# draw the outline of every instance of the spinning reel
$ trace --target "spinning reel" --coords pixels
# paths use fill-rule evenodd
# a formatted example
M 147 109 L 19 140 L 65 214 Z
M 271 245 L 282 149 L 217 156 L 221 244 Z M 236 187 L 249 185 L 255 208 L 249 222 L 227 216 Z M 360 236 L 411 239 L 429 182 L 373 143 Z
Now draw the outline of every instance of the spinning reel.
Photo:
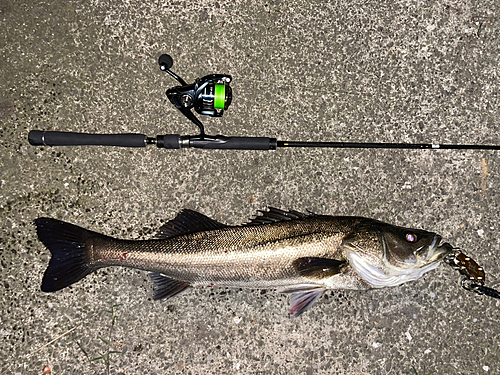
M 160 69 L 170 75 L 182 85 L 167 89 L 166 94 L 171 103 L 185 115 L 189 119 L 199 127 L 201 136 L 205 135 L 203 124 L 198 119 L 191 110 L 194 109 L 199 115 L 207 115 L 213 117 L 222 117 L 224 110 L 227 110 L 232 100 L 232 90 L 229 84 L 232 79 L 230 75 L 216 74 L 212 74 L 196 79 L 193 84 L 188 84 L 169 69 L 173 66 L 173 60 L 168 54 L 160 55 L 159 62 Z

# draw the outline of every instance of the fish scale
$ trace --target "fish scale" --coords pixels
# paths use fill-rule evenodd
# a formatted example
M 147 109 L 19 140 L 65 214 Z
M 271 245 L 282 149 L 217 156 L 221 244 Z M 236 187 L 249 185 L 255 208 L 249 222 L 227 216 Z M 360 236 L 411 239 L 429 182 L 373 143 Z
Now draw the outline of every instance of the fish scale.
M 292 263 L 297 259 L 305 256 L 334 259 L 341 259 L 339 249 L 344 233 L 333 232 L 329 218 L 318 217 L 304 222 L 277 223 L 264 226 L 230 227 L 213 231 L 183 235 L 163 240 L 137 241 L 118 240 L 109 238 L 94 240 L 92 254 L 88 258 L 99 268 L 111 266 L 122 266 L 154 271 L 178 280 L 187 281 L 194 286 L 215 284 L 219 286 L 261 288 L 286 285 L 290 283 L 303 283 L 309 281 L 299 275 Z

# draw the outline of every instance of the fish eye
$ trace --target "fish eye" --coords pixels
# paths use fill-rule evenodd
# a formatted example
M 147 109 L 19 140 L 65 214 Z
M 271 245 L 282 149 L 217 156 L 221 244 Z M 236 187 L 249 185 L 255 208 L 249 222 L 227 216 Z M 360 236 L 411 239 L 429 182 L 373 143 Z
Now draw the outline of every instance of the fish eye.
M 412 243 L 417 241 L 417 238 L 415 234 L 411 233 L 407 233 L 406 235 L 406 239 L 408 242 L 412 242 Z

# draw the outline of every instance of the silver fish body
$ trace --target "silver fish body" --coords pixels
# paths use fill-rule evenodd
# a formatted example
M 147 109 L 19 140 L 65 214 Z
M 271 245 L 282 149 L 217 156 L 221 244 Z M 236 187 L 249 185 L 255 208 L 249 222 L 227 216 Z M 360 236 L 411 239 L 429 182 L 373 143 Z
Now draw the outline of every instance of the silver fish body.
M 436 233 L 393 226 L 376 220 L 359 217 L 342 217 L 302 214 L 295 211 L 286 212 L 272 208 L 243 226 L 226 226 L 194 211 L 185 210 L 160 229 L 159 239 L 140 241 L 120 240 L 53 219 L 43 218 L 35 220 L 39 238 L 52 251 L 52 257 L 43 279 L 42 290 L 49 292 L 61 289 L 76 282 L 97 269 L 112 266 L 122 266 L 150 271 L 154 286 L 155 299 L 170 298 L 191 287 L 210 286 L 261 288 L 273 288 L 280 292 L 292 293 L 290 315 L 297 316 L 305 311 L 328 289 L 351 289 L 364 290 L 396 285 L 419 278 L 425 273 L 438 266 L 443 257 L 453 251 L 450 244 L 438 246 L 441 239 Z

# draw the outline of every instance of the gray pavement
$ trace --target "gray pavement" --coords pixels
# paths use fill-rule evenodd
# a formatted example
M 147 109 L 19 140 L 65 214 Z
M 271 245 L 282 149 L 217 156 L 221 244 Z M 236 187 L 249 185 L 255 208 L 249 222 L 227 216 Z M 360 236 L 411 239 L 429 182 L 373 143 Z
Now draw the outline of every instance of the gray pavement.
M 456 246 L 460 246 L 485 267 L 489 284 L 500 288 L 499 152 L 475 151 L 318 150 L 224 151 L 51 147 L 35 148 L 26 143 L 31 129 L 111 133 L 138 132 L 152 136 L 168 133 L 194 134 L 196 129 L 166 101 L 165 90 L 176 82 L 158 70 L 157 57 L 164 52 L 174 56 L 174 71 L 187 80 L 217 72 L 233 75 L 234 102 L 222 119 L 204 119 L 208 133 L 247 136 L 268 136 L 286 140 L 315 140 L 499 144 L 499 76 L 500 30 L 498 1 L 397 1 L 138 1 L 28 1 L 0 0 L 0 238 L 1 374 L 40 374 L 49 365 L 53 374 L 106 374 L 105 361 L 88 362 L 106 352 L 105 340 L 111 343 L 110 368 L 111 374 L 412 374 L 500 374 L 500 301 L 475 295 L 458 287 L 458 273 L 444 265 L 415 282 L 384 290 L 330 292 L 300 319 L 288 319 L 288 297 L 265 290 L 194 289 L 168 302 L 154 301 L 146 272 L 118 268 L 101 270 L 66 290 L 50 294 L 40 292 L 40 282 L 49 259 L 48 251 L 38 242 L 32 221 L 39 216 L 55 217 L 119 238 L 146 239 L 183 208 L 192 208 L 227 224 L 239 224 L 267 206 L 329 214 L 367 216 L 400 225 L 435 231 Z M 118 304 L 114 326 L 106 302 Z

